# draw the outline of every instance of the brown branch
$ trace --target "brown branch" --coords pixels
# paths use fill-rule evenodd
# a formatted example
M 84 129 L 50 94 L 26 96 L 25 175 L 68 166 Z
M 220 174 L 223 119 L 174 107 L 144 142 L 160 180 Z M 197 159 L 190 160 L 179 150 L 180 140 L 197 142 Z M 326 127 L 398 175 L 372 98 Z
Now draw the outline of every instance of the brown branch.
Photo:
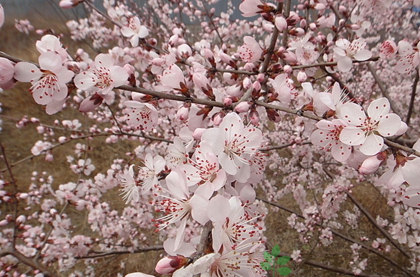
M 34 269 L 39 271 L 45 275 L 47 277 L 47 276 L 52 277 L 57 276 L 50 271 L 45 267 L 32 259 L 24 255 L 20 252 L 15 249 L 11 249 L 7 250 L 3 250 L 0 254 L 0 257 L 3 257 L 7 255 L 11 255 L 17 259 L 21 262 Z
M 127 133 L 126 132 L 120 133 L 111 133 L 105 132 L 107 133 L 89 134 L 77 137 L 74 137 L 61 143 L 56 144 L 44 150 L 38 155 L 31 155 L 11 164 L 10 163 L 10 168 L 14 167 L 26 161 L 42 155 L 42 154 L 46 152 L 54 149 L 65 144 L 78 140 L 95 137 L 108 136 L 114 135 L 119 136 L 125 136 L 123 135 L 140 137 L 155 140 L 161 142 L 172 143 L 172 141 L 162 138 L 154 137 L 146 135 L 139 135 Z M 0 173 L 7 171 L 7 168 L 0 169 Z
M 402 267 L 397 263 L 390 258 L 382 254 L 382 253 L 371 247 L 367 246 L 360 242 L 356 240 L 346 236 L 330 228 L 331 232 L 335 235 L 341 237 L 341 238 L 350 242 L 355 243 L 359 245 L 370 252 L 375 254 L 387 261 L 393 265 L 397 268 L 405 273 L 409 276 L 414 276 L 409 271 Z M 305 219 L 305 217 L 294 211 L 283 206 L 269 201 L 261 198 L 256 198 L 259 200 L 265 203 L 276 207 L 286 211 L 294 214 L 298 217 L 304 219 Z M 325 228 L 325 226 L 321 225 L 322 224 L 314 223 L 318 226 Z
M 398 113 L 398 111 L 390 97 L 385 85 L 379 77 L 376 72 L 376 71 L 370 63 L 367 63 L 368 68 L 375 80 L 375 81 L 378 85 L 384 97 L 387 98 L 394 113 Z
M 305 145 L 312 144 L 311 142 L 307 141 L 308 142 L 297 143 L 295 142 L 282 145 L 275 146 L 271 146 L 258 149 L 260 150 L 258 151 L 265 151 L 278 150 L 282 149 L 295 145 Z
M 368 219 L 381 233 L 384 236 L 389 240 L 391 244 L 399 250 L 402 254 L 408 258 L 411 258 L 401 247 L 391 236 L 384 228 L 377 224 L 376 220 L 373 217 L 361 204 L 361 203 L 356 200 L 349 192 L 346 193 L 349 198 L 359 209 Z
M 100 258 L 113 255 L 131 254 L 136 253 L 142 253 L 154 251 L 159 251 L 164 250 L 164 247 L 160 245 L 154 245 L 156 246 L 151 246 L 145 247 L 131 251 L 120 251 L 100 252 L 90 252 L 94 254 L 88 254 L 87 256 L 75 257 L 75 259 L 89 259 Z
M 418 68 L 416 68 L 415 73 L 415 78 L 412 86 L 411 99 L 410 97 L 409 109 L 406 118 L 405 123 L 406 121 L 407 126 L 409 126 L 412 113 L 413 113 L 414 107 L 414 103 L 416 95 L 417 87 L 417 85 L 419 81 L 419 72 Z
M 273 55 L 275 46 L 279 35 L 279 32 L 277 28 L 275 26 L 274 28 L 270 43 L 266 53 L 266 56 L 261 67 L 260 73 L 265 73 L 267 70 L 271 60 L 271 56 Z M 281 1 L 277 6 L 277 13 L 282 13 L 283 5 L 283 4 Z

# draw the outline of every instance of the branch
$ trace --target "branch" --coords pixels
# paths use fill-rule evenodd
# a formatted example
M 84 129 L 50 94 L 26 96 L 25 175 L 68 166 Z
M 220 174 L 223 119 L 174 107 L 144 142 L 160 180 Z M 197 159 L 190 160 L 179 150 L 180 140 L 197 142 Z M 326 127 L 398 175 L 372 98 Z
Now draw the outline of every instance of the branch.
M 361 203 L 356 200 L 349 192 L 346 193 L 349 198 L 359 209 L 368 219 L 381 233 L 384 236 L 390 241 L 390 243 L 394 245 L 402 254 L 408 258 L 411 258 L 401 247 L 390 235 L 384 228 L 378 225 L 376 221 L 373 217 L 361 204 Z
M 409 108 L 405 122 L 406 122 L 407 126 L 409 126 L 412 113 L 414 109 L 414 103 L 416 95 L 417 85 L 419 81 L 419 72 L 418 68 L 416 68 L 415 73 L 415 77 L 414 82 L 412 88 L 411 96 L 410 101 Z
M 275 46 L 279 35 L 279 32 L 277 28 L 275 26 L 273 32 L 271 39 L 267 52 L 266 56 L 260 70 L 260 73 L 264 73 L 267 71 L 269 64 L 271 60 L 271 56 L 273 55 Z M 281 1 L 277 6 L 277 13 L 282 13 L 283 5 L 283 4 Z
M 304 145 L 313 144 L 309 141 L 305 141 L 307 142 L 297 143 L 296 142 L 280 145 L 276 146 L 272 146 L 268 147 L 260 148 L 259 151 L 265 151 L 278 150 L 282 149 L 295 145 Z
M 393 110 L 395 114 L 398 111 L 390 97 L 385 85 L 379 77 L 376 72 L 376 71 L 370 63 L 367 63 L 368 68 L 375 80 L 379 87 L 381 91 L 383 96 L 388 99 L 389 102 L 392 110 Z
M 75 257 L 75 259 L 89 259 L 100 258 L 113 255 L 131 254 L 136 253 L 142 253 L 154 251 L 159 251 L 164 250 L 164 247 L 160 245 L 154 245 L 156 246 L 151 246 L 145 247 L 131 251 L 120 251 L 100 252 L 90 252 L 94 254 L 93 255 L 89 255 L 89 253 L 87 256 Z
M 46 276 L 52 277 L 57 276 L 54 274 L 45 267 L 32 259 L 24 255 L 15 249 L 10 249 L 8 250 L 4 250 L 0 253 L 0 257 L 5 257 L 3 256 L 9 255 L 13 256 L 21 262 L 34 269 L 39 271 L 45 275 Z
M 330 228 L 331 232 L 336 235 L 347 241 L 358 244 L 359 245 L 369 251 L 377 255 L 390 263 L 400 270 L 404 272 L 409 276 L 414 276 L 409 271 L 399 265 L 399 264 L 375 249 L 371 247 L 367 246 L 362 243 L 344 235 Z M 299 217 L 303 219 L 305 219 L 305 217 L 294 211 L 283 206 L 258 197 L 255 199 L 257 199 L 265 203 L 276 207 L 286 211 L 290 213 L 292 213 Z M 325 228 L 325 226 L 315 223 L 318 226 Z

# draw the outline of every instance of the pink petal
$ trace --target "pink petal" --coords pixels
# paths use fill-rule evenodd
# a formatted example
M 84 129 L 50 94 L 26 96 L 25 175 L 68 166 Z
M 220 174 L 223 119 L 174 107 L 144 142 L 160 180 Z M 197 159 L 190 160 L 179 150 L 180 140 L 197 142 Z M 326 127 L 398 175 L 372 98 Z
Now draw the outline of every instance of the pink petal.
M 340 162 L 343 162 L 347 160 L 351 154 L 352 152 L 352 147 L 344 144 L 340 142 L 333 144 L 332 148 L 331 149 L 331 153 L 334 159 Z
M 40 67 L 45 70 L 48 70 L 55 73 L 55 72 L 60 70 L 63 66 L 62 65 L 62 61 L 61 56 L 52 51 L 48 51 L 40 55 L 38 60 L 39 60 Z
M 230 210 L 230 205 L 229 200 L 225 197 L 221 195 L 216 195 L 216 196 L 212 198 L 209 202 L 208 207 L 208 216 L 213 222 L 223 224 L 228 216 L 229 216 Z

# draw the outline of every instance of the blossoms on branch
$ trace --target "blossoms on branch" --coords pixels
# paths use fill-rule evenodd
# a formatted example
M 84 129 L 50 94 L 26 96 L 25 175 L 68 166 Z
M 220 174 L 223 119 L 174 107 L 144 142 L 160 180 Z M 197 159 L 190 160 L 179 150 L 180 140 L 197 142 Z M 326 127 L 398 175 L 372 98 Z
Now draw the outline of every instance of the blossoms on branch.
M 372 54 L 369 50 L 365 49 L 366 45 L 366 41 L 361 38 L 356 39 L 350 42 L 346 39 L 342 38 L 336 41 L 336 47 L 332 50 L 334 50 L 334 58 L 337 62 L 337 66 L 340 71 L 347 72 L 352 68 L 353 63 L 353 59 L 359 61 L 363 61 L 367 60 L 371 58 Z
M 130 42 L 133 47 L 134 47 L 138 46 L 139 39 L 142 39 L 146 37 L 149 33 L 146 27 L 142 25 L 140 25 L 140 20 L 136 15 L 128 20 L 128 26 L 124 26 L 121 28 L 121 32 L 123 36 L 130 38 Z
M 52 106 L 57 106 L 58 111 L 68 94 L 68 89 L 67 84 L 72 78 L 74 74 L 72 71 L 68 70 L 66 66 L 63 65 L 61 56 L 52 51 L 48 51 L 40 55 L 39 60 L 40 69 L 32 63 L 24 62 L 20 62 L 15 65 L 15 73 L 14 78 L 22 82 L 31 82 L 32 85 L 30 91 L 36 103 L 43 105 Z
M 390 137 L 397 133 L 401 125 L 401 119 L 396 113 L 390 113 L 390 106 L 389 102 L 385 97 L 372 101 L 372 102 L 367 109 L 367 115 L 362 107 L 352 102 L 348 102 L 343 105 L 340 110 L 340 118 L 346 122 L 348 126 L 344 127 L 339 136 L 340 141 L 348 145 L 359 146 L 362 153 L 368 155 L 374 155 L 381 151 L 381 150 L 384 145 L 384 141 L 383 137 Z
M 97 55 L 93 64 L 87 70 L 80 73 L 74 78 L 75 85 L 80 89 L 94 93 L 96 92 L 105 95 L 109 93 L 113 88 L 126 84 L 127 80 L 129 76 L 126 70 L 119 66 L 115 66 L 110 55 L 106 54 Z

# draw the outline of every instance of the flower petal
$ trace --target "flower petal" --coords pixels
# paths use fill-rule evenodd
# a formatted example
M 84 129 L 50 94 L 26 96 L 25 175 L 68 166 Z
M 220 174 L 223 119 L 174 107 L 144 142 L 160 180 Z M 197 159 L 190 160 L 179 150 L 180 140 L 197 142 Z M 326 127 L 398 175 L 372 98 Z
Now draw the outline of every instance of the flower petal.
M 360 150 L 363 154 L 368 155 L 374 155 L 380 152 L 384 144 L 384 141 L 382 137 L 377 135 L 372 134 L 368 136 L 367 136 L 365 141 L 361 147 L 360 146 Z

